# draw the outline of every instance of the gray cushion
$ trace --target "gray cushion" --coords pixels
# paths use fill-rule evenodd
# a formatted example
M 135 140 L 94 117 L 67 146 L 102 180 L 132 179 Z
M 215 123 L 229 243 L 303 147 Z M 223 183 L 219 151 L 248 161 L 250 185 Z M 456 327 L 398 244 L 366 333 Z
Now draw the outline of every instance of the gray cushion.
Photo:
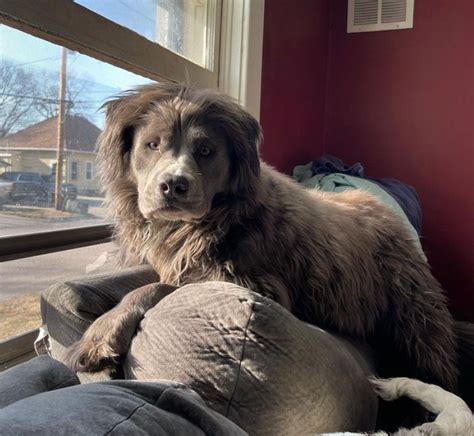
M 37 435 L 78 435 L 97 436 L 110 435 L 203 436 L 207 435 L 224 436 L 244 436 L 244 432 L 228 420 L 209 409 L 195 393 L 178 383 L 174 383 L 117 381 L 79 385 L 42 393 L 20 400 L 0 409 L 0 432 L 2 436 Z
M 48 356 L 40 356 L 36 358 L 15 366 L 7 370 L 0 373 L 0 409 L 9 405 L 19 400 L 41 393 L 75 385 L 80 382 L 74 372 L 58 361 Z
M 304 323 L 273 301 L 235 285 L 218 281 L 184 286 L 167 297 L 147 313 L 124 364 L 124 371 L 130 379 L 167 379 L 181 382 L 198 392 L 213 409 L 226 416 L 251 434 L 268 435 L 299 434 L 351 430 L 371 430 L 376 422 L 377 400 L 365 378 L 371 371 L 368 357 L 346 340 Z

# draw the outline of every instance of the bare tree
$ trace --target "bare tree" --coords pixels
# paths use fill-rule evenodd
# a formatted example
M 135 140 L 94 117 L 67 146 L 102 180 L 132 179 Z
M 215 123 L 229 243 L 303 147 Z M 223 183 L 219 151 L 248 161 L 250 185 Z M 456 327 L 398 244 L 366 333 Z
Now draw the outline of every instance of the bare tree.
M 33 107 L 34 109 L 42 119 L 46 119 L 51 118 L 57 115 L 58 105 L 58 74 L 45 70 L 37 73 L 36 78 L 40 84 L 37 88 L 35 94 L 35 99 Z
M 37 83 L 34 78 L 33 74 L 9 61 L 4 60 L 0 60 L 0 137 L 4 137 L 30 124 L 35 120 L 35 115 L 33 109 L 35 102 L 34 96 L 37 88 Z
M 0 60 L 0 138 L 6 136 L 42 120 L 56 116 L 58 108 L 58 74 L 48 71 L 29 70 L 10 61 Z M 79 114 L 86 116 L 91 112 L 93 105 L 85 96 L 88 81 L 88 77 L 79 77 L 70 73 L 67 81 L 65 105 L 67 114 Z
M 58 105 L 58 74 L 44 70 L 38 77 L 38 83 L 40 84 L 37 88 L 34 108 L 41 117 L 45 119 L 53 117 L 57 115 Z M 87 112 L 89 105 L 85 97 L 86 85 L 87 79 L 82 77 L 77 77 L 76 75 L 69 73 L 67 78 L 65 103 L 66 113 L 70 114 Z

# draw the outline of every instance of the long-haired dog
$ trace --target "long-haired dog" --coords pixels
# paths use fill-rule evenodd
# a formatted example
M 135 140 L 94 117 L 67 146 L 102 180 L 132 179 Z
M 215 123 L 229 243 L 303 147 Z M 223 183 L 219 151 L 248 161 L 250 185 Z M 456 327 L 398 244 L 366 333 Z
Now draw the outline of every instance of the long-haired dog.
M 367 193 L 355 190 L 336 194 L 307 190 L 259 160 L 258 147 L 262 134 L 258 122 L 229 97 L 213 91 L 194 90 L 186 86 L 155 84 L 141 87 L 107 104 L 106 126 L 100 139 L 99 158 L 102 168 L 102 179 L 114 221 L 117 240 L 127 263 L 150 263 L 159 274 L 163 283 L 145 287 L 131 293 L 112 311 L 99 318 L 70 350 L 69 363 L 75 370 L 95 370 L 115 362 L 117 356 L 125 353 L 143 313 L 176 287 L 187 283 L 212 280 L 234 282 L 274 299 L 304 321 L 367 340 L 385 359 L 383 376 L 403 375 L 417 378 L 455 390 L 458 376 L 456 326 L 448 309 L 445 295 L 399 219 L 389 208 Z

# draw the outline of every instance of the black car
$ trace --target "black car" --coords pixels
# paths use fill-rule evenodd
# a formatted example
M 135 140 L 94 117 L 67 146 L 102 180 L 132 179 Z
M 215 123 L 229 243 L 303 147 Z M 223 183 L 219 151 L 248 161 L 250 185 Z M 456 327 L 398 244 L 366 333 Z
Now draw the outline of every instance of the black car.
M 76 186 L 72 184 L 68 183 L 62 183 L 61 188 L 61 194 L 62 198 L 77 199 L 78 191 Z M 42 176 L 46 188 L 47 198 L 50 200 L 54 199 L 55 189 L 55 181 L 54 176 Z

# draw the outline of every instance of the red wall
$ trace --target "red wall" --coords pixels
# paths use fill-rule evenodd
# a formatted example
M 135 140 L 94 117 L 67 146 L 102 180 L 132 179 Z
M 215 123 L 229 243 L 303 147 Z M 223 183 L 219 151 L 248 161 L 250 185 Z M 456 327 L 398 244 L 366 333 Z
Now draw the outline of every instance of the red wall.
M 286 172 L 290 172 L 295 165 L 309 161 L 323 152 L 325 97 L 326 87 L 328 43 L 328 4 L 326 0 L 301 0 L 289 2 L 285 0 L 266 0 L 265 6 L 264 41 L 262 76 L 261 122 L 264 132 L 264 142 L 261 149 L 261 154 L 267 162 Z
M 346 1 L 332 2 L 331 18 L 326 135 L 326 150 L 349 162 L 362 161 L 369 175 L 396 177 L 414 186 L 420 195 L 423 213 L 423 244 L 437 277 L 448 291 L 458 313 L 474 320 L 474 252 L 474 206 L 473 202 L 474 124 L 474 29 L 472 23 L 474 4 L 472 0 L 419 0 L 415 2 L 414 30 L 352 34 L 346 34 Z
M 423 213 L 423 244 L 435 274 L 448 292 L 458 317 L 474 320 L 474 207 L 472 194 L 474 163 L 474 27 L 471 23 L 474 12 L 474 2 L 470 0 L 419 0 L 415 2 L 415 28 L 411 30 L 346 34 L 346 1 L 292 1 L 290 9 L 285 1 L 266 0 L 261 119 L 266 139 L 262 152 L 264 158 L 282 171 L 289 172 L 295 164 L 305 163 L 326 151 L 349 162 L 362 161 L 368 175 L 398 178 L 414 186 L 420 195 Z

